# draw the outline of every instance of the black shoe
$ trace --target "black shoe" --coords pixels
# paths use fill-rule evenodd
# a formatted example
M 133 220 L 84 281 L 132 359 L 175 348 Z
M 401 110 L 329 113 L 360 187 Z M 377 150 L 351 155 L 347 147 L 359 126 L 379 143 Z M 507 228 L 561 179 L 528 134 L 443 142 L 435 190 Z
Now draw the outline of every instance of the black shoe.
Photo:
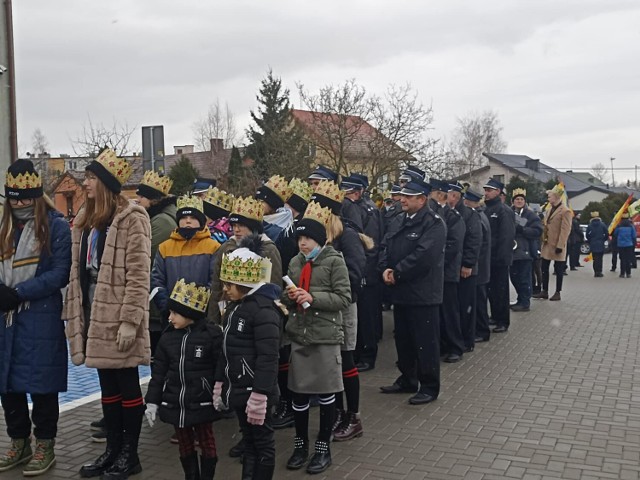
M 240 441 L 230 448 L 229 452 L 229 456 L 232 458 L 237 458 L 242 456 L 244 452 L 245 448 L 245 445 L 244 438 L 241 438 Z
M 415 386 L 410 384 L 401 376 L 390 386 L 386 386 L 380 387 L 381 392 L 386 394 L 405 393 L 414 393 L 418 391 L 418 387 L 416 384 Z
M 107 440 L 107 435 L 105 430 L 103 429 L 104 430 L 95 431 L 92 433 L 90 437 L 92 442 L 97 443 L 105 443 Z
M 572 267 L 571 266 L 570 271 L 577 271 L 577 268 L 576 267 Z
M 616 270 L 615 266 L 614 268 L 613 266 L 610 270 L 611 272 L 615 272 Z
M 436 398 L 429 394 L 419 392 L 409 399 L 409 404 L 414 405 L 421 405 L 425 404 L 430 403 L 436 400 Z
M 367 362 L 359 362 L 356 364 L 356 368 L 357 368 L 359 372 L 364 372 L 372 370 L 375 368 L 375 364 Z
M 315 452 L 308 465 L 306 471 L 310 474 L 318 474 L 327 470 L 332 462 L 331 455 L 328 442 L 317 440 L 315 444 Z
M 97 421 L 91 422 L 90 427 L 91 431 L 104 431 L 105 427 L 105 420 L 103 416 L 101 419 Z
M 475 343 L 482 343 L 487 342 L 491 339 L 487 338 L 479 337 L 475 337 L 474 342 Z
M 629 273 L 627 273 L 626 276 L 626 278 L 631 278 L 631 274 Z
M 280 401 L 273 415 L 272 414 L 271 424 L 274 429 L 281 429 L 290 427 L 294 426 L 294 415 L 290 399 L 286 399 L 281 397 Z
M 504 326 L 498 326 L 491 331 L 494 333 L 503 333 L 508 331 L 508 327 Z
M 577 267 L 580 268 L 585 266 L 581 264 L 578 264 Z
M 298 437 L 295 437 L 294 444 L 294 450 L 285 467 L 290 470 L 297 470 L 303 467 L 306 463 L 308 459 L 308 442 Z
M 497 324 L 497 323 L 494 319 L 490 318 L 488 322 L 489 325 L 492 326 Z
M 254 475 L 252 480 L 272 480 L 274 475 L 275 465 L 265 465 L 259 462 L 255 464 Z
M 447 363 L 455 363 L 459 362 L 462 358 L 462 355 L 454 354 L 447 354 L 443 361 Z
M 107 469 L 103 474 L 101 480 L 126 480 L 132 475 L 139 474 L 142 470 L 137 451 L 138 445 L 138 435 L 129 433 L 124 433 L 122 447 L 117 457 L 112 466 Z
M 596 273 L 594 276 L 594 277 L 599 278 L 601 278 L 605 276 L 601 273 Z
M 97 477 L 103 474 L 106 470 L 112 466 L 119 454 L 122 440 L 121 433 L 115 434 L 108 434 L 106 442 L 107 443 L 105 452 L 92 463 L 83 465 L 80 470 L 80 477 L 85 478 Z
M 530 311 L 530 307 L 521 305 L 522 304 L 515 304 L 515 305 L 511 307 L 511 310 L 515 312 L 526 312 Z
M 472 347 L 466 347 L 464 351 L 464 353 L 470 353 L 474 351 L 474 346 L 470 346 Z

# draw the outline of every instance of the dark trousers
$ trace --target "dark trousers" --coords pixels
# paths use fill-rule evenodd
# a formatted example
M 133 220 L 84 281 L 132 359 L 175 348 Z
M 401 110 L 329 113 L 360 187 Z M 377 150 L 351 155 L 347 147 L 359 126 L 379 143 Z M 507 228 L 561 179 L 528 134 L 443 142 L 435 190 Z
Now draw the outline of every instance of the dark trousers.
M 491 331 L 489 327 L 489 317 L 487 307 L 488 302 L 487 293 L 487 284 L 478 284 L 476 288 L 476 318 L 475 335 L 485 340 L 489 340 Z
M 509 266 L 491 265 L 490 282 L 488 285 L 488 294 L 491 311 L 491 315 L 497 326 L 509 328 L 510 324 L 510 309 L 509 286 Z
M 570 268 L 577 268 L 580 264 L 580 248 L 581 244 L 578 242 L 569 245 L 569 258 Z
M 245 445 L 243 454 L 245 457 L 250 457 L 254 458 L 256 462 L 265 465 L 275 465 L 275 446 L 274 431 L 271 425 L 270 416 L 267 415 L 263 425 L 253 425 L 248 423 L 244 405 L 235 409 Z
M 30 394 L 33 404 L 33 411 L 30 419 L 29 413 L 27 397 L 26 393 L 7 393 L 1 395 L 1 401 L 5 416 L 5 420 L 8 436 L 13 439 L 25 439 L 30 437 L 32 422 L 34 426 L 34 434 L 37 439 L 54 439 L 57 434 L 57 426 L 59 415 L 58 393 L 44 394 Z
M 618 255 L 620 255 L 621 262 L 622 260 L 622 253 L 620 248 L 620 253 L 617 248 L 615 248 L 611 250 L 612 258 L 612 264 L 611 269 L 614 270 L 617 268 Z
M 532 260 L 515 260 L 510 267 L 510 279 L 517 293 L 517 304 L 528 308 L 530 305 L 530 301 L 532 293 Z
M 117 369 L 97 369 L 101 388 L 102 404 L 106 430 L 116 432 L 123 432 L 135 436 L 139 436 L 145 408 L 140 387 L 137 367 Z
M 595 274 L 601 274 L 603 270 L 603 257 L 604 253 L 602 252 L 592 252 L 593 262 L 593 269 Z
M 444 282 L 443 295 L 443 301 L 440 307 L 440 332 L 441 354 L 449 354 L 462 355 L 465 349 L 460 323 L 460 316 L 458 292 L 458 283 L 452 282 Z
M 460 325 L 464 346 L 466 350 L 474 347 L 474 342 L 476 331 L 476 320 L 477 276 L 474 275 L 466 278 L 461 278 L 458 288 L 458 294 L 460 318 Z
M 533 260 L 532 269 L 532 287 L 533 293 L 539 293 L 542 289 L 542 270 L 541 268 L 542 258 L 538 257 Z
M 398 367 L 406 381 L 412 384 L 420 383 L 420 391 L 437 398 L 440 390 L 440 354 L 439 309 L 438 305 L 420 306 L 398 305 L 394 303 L 394 318 L 395 338 L 398 360 Z
M 554 271 L 556 279 L 556 292 L 562 292 L 562 287 L 564 275 L 564 271 L 566 267 L 566 261 L 554 261 Z M 542 259 L 542 273 L 543 277 L 542 284 L 542 290 L 548 292 L 549 290 L 549 286 L 550 268 L 551 260 Z
M 634 247 L 633 246 L 629 247 L 619 247 L 620 260 L 621 274 L 630 275 L 634 259 Z
M 374 366 L 377 358 L 378 343 L 378 339 L 381 334 L 378 331 L 378 319 L 381 315 L 381 287 L 377 284 L 365 286 L 359 294 L 357 304 L 357 341 L 355 353 L 356 362 L 366 362 Z

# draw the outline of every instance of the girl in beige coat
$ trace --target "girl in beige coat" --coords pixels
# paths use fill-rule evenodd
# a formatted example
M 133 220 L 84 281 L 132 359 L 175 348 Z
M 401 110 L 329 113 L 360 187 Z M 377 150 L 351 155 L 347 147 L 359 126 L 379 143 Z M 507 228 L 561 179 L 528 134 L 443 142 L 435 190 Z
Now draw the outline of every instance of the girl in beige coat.
M 145 408 L 139 383 L 137 365 L 149 365 L 150 355 L 148 321 L 151 233 L 149 217 L 143 208 L 128 201 L 119 191 L 132 172 L 130 165 L 107 148 L 87 167 L 84 184 L 86 196 L 84 209 L 76 219 L 72 234 L 72 267 L 63 317 L 68 321 L 66 331 L 70 344 L 72 363 L 97 368 L 102 392 L 102 404 L 107 436 L 107 450 L 94 462 L 83 466 L 80 472 L 81 477 L 92 477 L 102 475 L 102 479 L 126 479 L 130 475 L 142 471 L 136 451 Z

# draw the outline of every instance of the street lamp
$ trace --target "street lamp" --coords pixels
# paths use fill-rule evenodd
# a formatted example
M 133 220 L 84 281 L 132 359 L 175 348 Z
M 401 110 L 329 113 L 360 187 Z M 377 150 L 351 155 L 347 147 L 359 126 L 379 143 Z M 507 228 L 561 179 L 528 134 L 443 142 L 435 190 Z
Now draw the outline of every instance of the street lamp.
M 610 157 L 611 167 L 612 183 L 612 187 L 615 187 L 614 171 L 613 168 L 613 162 L 615 159 L 615 157 Z

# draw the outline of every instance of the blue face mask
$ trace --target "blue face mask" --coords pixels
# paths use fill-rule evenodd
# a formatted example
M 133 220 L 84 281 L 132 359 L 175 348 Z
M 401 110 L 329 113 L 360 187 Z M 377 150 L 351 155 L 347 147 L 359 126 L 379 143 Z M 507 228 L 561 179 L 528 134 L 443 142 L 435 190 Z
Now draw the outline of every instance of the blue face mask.
M 312 251 L 305 255 L 305 259 L 308 261 L 315 259 L 317 257 L 321 250 L 321 247 L 319 246 L 315 246 Z
M 201 229 L 199 228 L 195 228 L 179 227 L 178 229 L 178 233 L 184 238 L 188 240 L 189 240 L 194 237 L 196 233 Z

